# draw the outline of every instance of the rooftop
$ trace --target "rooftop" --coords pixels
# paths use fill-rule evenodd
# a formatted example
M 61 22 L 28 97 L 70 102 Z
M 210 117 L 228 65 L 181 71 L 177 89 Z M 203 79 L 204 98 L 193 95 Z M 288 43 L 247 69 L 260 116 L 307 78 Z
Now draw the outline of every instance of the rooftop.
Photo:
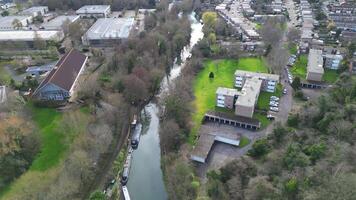
M 56 85 L 68 91 L 70 91 L 74 84 L 76 79 L 80 72 L 86 61 L 87 57 L 78 51 L 74 49 L 72 49 L 63 56 L 57 63 L 54 68 L 49 74 L 41 83 L 34 93 L 36 96 L 36 92 L 48 83 L 51 83 Z
M 24 10 L 20 12 L 20 14 L 25 15 L 32 15 L 33 13 L 40 12 L 44 11 L 44 10 L 48 11 L 48 7 L 46 6 L 34 6 L 36 7 L 31 7 Z
M 77 14 L 94 13 L 105 13 L 109 8 L 110 10 L 110 5 L 87 5 L 82 7 L 76 11 Z
M 238 93 L 239 92 L 235 89 L 228 88 L 222 87 L 218 87 L 217 92 L 216 90 L 216 94 L 228 96 L 236 96 Z
M 36 33 L 41 39 L 46 40 L 60 41 L 64 37 L 62 32 L 53 30 L 54 31 L 46 30 L 37 31 L 25 30 L 14 30 L 10 31 L 0 31 L 0 41 L 32 41 L 34 40 Z
M 249 79 L 246 79 L 245 83 L 241 91 L 240 91 L 237 99 L 235 105 L 238 105 L 248 107 L 254 107 L 258 98 L 262 84 L 262 80 L 256 77 L 253 77 Z
M 13 21 L 17 19 L 17 20 L 21 21 L 26 20 L 32 18 L 29 16 L 6 16 L 4 17 L 0 17 L 0 27 L 13 27 L 12 22 L 13 24 Z
M 89 29 L 85 35 L 89 40 L 100 39 L 124 38 L 128 37 L 132 27 L 133 27 L 135 21 L 134 18 L 102 18 L 97 20 L 95 24 Z
M 70 16 L 59 16 L 47 22 L 40 25 L 46 29 L 61 29 L 62 26 L 64 22 L 68 20 L 72 23 L 79 19 L 79 16 L 77 15 L 74 15 Z
M 247 71 L 241 70 L 236 70 L 235 72 L 235 76 L 252 77 L 256 77 L 260 79 L 264 79 L 273 80 L 278 82 L 279 80 L 279 75 L 274 74 L 260 73 Z
M 322 54 L 322 50 L 310 49 L 308 59 L 308 63 L 307 68 L 308 72 L 320 73 L 324 73 L 323 62 Z

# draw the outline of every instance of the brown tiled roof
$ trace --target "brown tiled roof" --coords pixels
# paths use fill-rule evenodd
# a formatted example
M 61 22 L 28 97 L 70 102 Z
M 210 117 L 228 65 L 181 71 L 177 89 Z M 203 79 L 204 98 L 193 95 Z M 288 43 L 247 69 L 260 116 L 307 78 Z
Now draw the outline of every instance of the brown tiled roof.
M 78 51 L 74 49 L 71 49 L 70 51 L 65 54 L 64 55 L 57 63 L 55 67 L 49 74 L 41 83 L 34 93 L 34 94 L 41 88 L 48 83 L 51 83 L 56 85 L 68 91 L 71 89 L 87 57 Z

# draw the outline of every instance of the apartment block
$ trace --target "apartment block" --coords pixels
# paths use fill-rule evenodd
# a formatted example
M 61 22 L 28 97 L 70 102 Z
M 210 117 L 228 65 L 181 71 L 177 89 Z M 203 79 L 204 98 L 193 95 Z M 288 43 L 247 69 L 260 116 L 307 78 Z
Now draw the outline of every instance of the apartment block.
M 323 63 L 322 50 L 310 49 L 308 57 L 307 72 L 306 79 L 309 81 L 316 81 L 320 82 L 322 79 L 324 72 Z
M 324 62 L 324 67 L 330 69 L 335 70 L 339 69 L 339 67 L 343 59 L 343 56 L 339 54 L 325 54 L 324 57 L 325 61 Z
M 236 70 L 235 73 L 235 87 L 242 88 L 247 80 L 252 78 L 255 77 L 262 81 L 261 86 L 261 90 L 272 93 L 275 92 L 277 84 L 279 83 L 279 76 L 274 74 L 260 73 L 246 71 L 240 70 Z
M 219 87 L 216 92 L 216 103 L 217 107 L 233 109 L 236 98 L 237 98 L 238 92 L 236 89 L 225 88 L 223 87 Z
M 251 118 L 253 117 L 255 105 L 257 104 L 258 99 L 262 85 L 262 80 L 257 77 L 253 77 L 245 80 L 242 90 L 238 93 L 237 99 L 235 103 L 235 115 L 245 117 Z

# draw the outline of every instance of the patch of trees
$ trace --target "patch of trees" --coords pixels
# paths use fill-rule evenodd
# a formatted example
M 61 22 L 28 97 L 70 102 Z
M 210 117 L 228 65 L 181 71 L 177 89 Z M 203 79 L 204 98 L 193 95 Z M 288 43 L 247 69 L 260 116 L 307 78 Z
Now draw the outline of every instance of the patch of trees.
M 272 133 L 265 139 L 258 140 L 252 147 L 249 154 L 229 164 L 217 171 L 210 172 L 207 192 L 212 199 L 324 199 L 342 199 L 351 200 L 356 198 L 356 193 L 352 191 L 356 181 L 355 167 L 356 145 L 356 130 L 354 125 L 356 120 L 356 80 L 344 73 L 334 87 L 327 89 L 317 101 L 309 102 L 298 113 L 290 115 L 287 125 L 277 125 Z M 249 167 L 240 167 L 248 164 Z
M 127 101 L 132 104 L 137 105 L 148 100 L 153 95 L 158 91 L 163 74 L 169 72 L 174 63 L 175 58 L 179 60 L 181 50 L 189 43 L 191 29 L 188 17 L 184 15 L 182 18 L 178 18 L 175 8 L 171 13 L 165 7 L 162 11 L 149 15 L 150 24 L 149 29 L 139 35 L 138 37 L 132 38 L 116 47 L 115 53 L 101 73 L 107 77 L 105 86 L 113 90 L 122 93 Z
M 0 192 L 10 183 L 26 171 L 30 166 L 40 147 L 40 139 L 38 133 L 33 126 L 29 123 L 29 119 L 24 109 L 23 105 L 24 101 L 21 97 L 13 93 L 9 94 L 7 102 L 4 104 L 0 105 L 0 112 L 2 115 L 0 118 Z

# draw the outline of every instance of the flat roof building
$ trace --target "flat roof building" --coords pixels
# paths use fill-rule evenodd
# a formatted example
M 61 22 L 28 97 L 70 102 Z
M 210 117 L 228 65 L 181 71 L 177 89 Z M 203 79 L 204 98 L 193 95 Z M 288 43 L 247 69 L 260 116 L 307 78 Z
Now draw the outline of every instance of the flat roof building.
M 12 30 L 17 28 L 26 27 L 31 23 L 32 23 L 32 16 L 7 16 L 3 17 L 0 17 L 0 31 L 5 30 Z M 16 26 L 15 21 L 19 21 L 21 25 L 17 25 Z
M 216 92 L 216 96 L 217 104 L 215 104 L 219 107 L 233 109 L 235 100 L 238 94 L 238 91 L 235 89 L 228 88 L 222 87 L 218 87 L 217 91 Z
M 310 81 L 321 81 L 324 73 L 323 63 L 322 50 L 310 49 L 308 58 L 307 73 L 306 79 Z
M 64 37 L 64 35 L 62 31 L 50 30 L 41 30 L 37 31 L 29 30 L 14 30 L 10 31 L 0 31 L 0 42 L 12 41 L 17 42 L 33 42 L 34 40 L 37 36 L 43 40 L 48 41 L 57 41 L 55 42 L 61 41 Z
M 46 14 L 49 10 L 47 6 L 34 6 L 36 7 L 31 7 L 20 12 L 19 14 L 22 15 L 26 15 L 34 17 L 40 16 L 44 16 L 44 14 Z
M 111 46 L 116 44 L 122 40 L 128 38 L 130 34 L 132 28 L 135 22 L 134 18 L 103 18 L 97 20 L 95 24 L 83 35 L 82 39 L 83 45 L 94 46 Z
M 71 16 L 59 16 L 49 21 L 42 24 L 41 27 L 47 30 L 62 30 L 62 26 L 64 22 L 69 21 L 67 22 L 72 23 L 76 21 L 80 18 L 78 15 L 73 15 Z
M 262 80 L 261 80 L 256 77 L 252 77 L 252 78 L 246 80 L 243 87 L 241 91 L 240 91 L 235 104 L 235 115 L 251 118 L 253 117 L 254 109 L 258 99 L 260 92 L 262 84 Z
M 77 10 L 76 13 L 77 14 L 84 18 L 104 18 L 108 17 L 108 16 L 111 12 L 111 6 L 109 5 L 86 5 Z
M 242 88 L 246 80 L 252 78 L 252 77 L 256 77 L 262 81 L 262 85 L 261 90 L 268 92 L 275 92 L 277 84 L 279 83 L 279 75 L 274 74 L 260 73 L 247 71 L 241 70 L 236 70 L 235 73 L 235 87 Z

